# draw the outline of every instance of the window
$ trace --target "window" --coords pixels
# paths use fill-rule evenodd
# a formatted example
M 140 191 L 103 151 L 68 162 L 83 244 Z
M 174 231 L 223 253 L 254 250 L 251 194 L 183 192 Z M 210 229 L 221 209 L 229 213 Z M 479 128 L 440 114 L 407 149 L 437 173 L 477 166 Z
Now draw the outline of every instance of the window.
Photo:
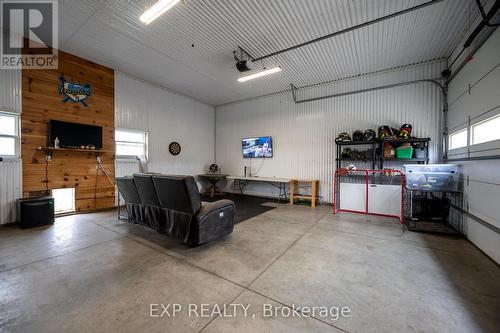
M 471 126 L 471 145 L 483 143 L 496 140 L 500 140 L 500 114 L 478 123 Z
M 467 140 L 468 132 L 467 128 L 456 132 L 449 135 L 449 150 L 465 147 L 467 146 Z
M 13 113 L 9 112 L 0 112 L 0 156 L 8 158 L 14 158 L 19 156 L 19 118 L 18 114 Z
M 126 158 L 134 158 L 140 156 L 147 156 L 147 133 L 142 131 L 131 130 L 121 129 L 116 129 L 115 133 L 116 149 L 116 153 L 117 157 Z
M 55 214 L 69 213 L 75 211 L 75 188 L 62 188 L 60 189 L 52 189 L 52 196 L 54 199 L 54 208 Z

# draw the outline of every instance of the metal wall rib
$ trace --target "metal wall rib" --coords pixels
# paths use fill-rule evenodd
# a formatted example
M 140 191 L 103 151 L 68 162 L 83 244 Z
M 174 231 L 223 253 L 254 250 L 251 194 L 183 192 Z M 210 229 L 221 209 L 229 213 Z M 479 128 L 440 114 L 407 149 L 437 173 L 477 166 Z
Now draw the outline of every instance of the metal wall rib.
M 22 163 L 19 159 L 15 161 L 6 161 L 0 162 L 0 224 L 12 223 L 17 221 L 17 205 L 16 200 L 22 196 Z
M 332 202 L 332 191 L 336 149 L 334 140 L 339 133 L 346 131 L 351 133 L 357 129 L 377 128 L 386 124 L 397 128 L 403 123 L 412 123 L 414 130 L 414 134 L 421 137 L 431 137 L 432 141 L 430 148 L 432 162 L 439 161 L 442 108 L 442 94 L 436 86 L 429 83 L 419 84 L 299 104 L 294 103 L 290 92 L 277 94 L 230 104 L 216 108 L 216 161 L 225 173 L 242 175 L 244 166 L 251 167 L 254 174 L 265 177 L 310 178 L 320 179 L 320 193 L 324 202 Z M 306 98 L 334 91 L 354 90 L 367 88 L 367 82 L 381 85 L 394 83 L 398 79 L 403 81 L 437 77 L 446 64 L 441 61 L 367 77 L 362 77 L 317 88 L 304 92 L 302 97 Z M 275 154 L 272 159 L 256 160 L 242 159 L 241 138 L 255 135 L 273 135 Z M 270 187 L 256 186 L 248 189 L 250 194 L 276 196 L 275 190 Z M 402 167 L 400 163 L 385 166 L 390 167 Z M 358 163 L 357 167 L 368 167 Z
M 0 70 L 0 110 L 5 110 L 17 112 L 20 112 L 21 108 L 21 70 L 4 70 Z
M 21 197 L 22 187 L 22 164 L 20 160 L 14 161 L 4 161 L 0 162 L 0 224 L 16 222 L 17 218 L 17 210 L 16 199 Z M 0 111 L 3 110 L 21 113 L 21 91 L 22 83 L 20 70 L 0 70 Z
M 152 171 L 176 174 L 197 174 L 205 172 L 214 159 L 214 124 L 215 112 L 213 107 L 188 97 L 170 91 L 120 72 L 115 72 L 115 127 L 119 128 L 141 130 L 149 133 L 148 142 L 149 151 L 148 170 Z M 116 164 L 116 171 L 117 175 L 129 174 L 138 171 L 138 163 L 123 162 L 118 160 Z M 183 152 L 178 156 L 171 155 L 168 151 L 168 144 L 173 141 L 180 142 Z

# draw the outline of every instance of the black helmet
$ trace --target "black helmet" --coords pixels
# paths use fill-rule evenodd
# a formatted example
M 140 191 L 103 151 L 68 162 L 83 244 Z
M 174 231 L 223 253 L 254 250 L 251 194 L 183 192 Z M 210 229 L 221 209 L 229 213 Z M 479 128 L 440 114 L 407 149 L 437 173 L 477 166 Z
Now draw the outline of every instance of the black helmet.
M 375 131 L 371 129 L 367 129 L 364 133 L 364 140 L 367 141 L 371 141 L 375 140 L 376 136 L 376 135 Z
M 353 149 L 351 154 L 351 158 L 355 159 L 359 159 L 361 158 L 361 154 L 360 151 L 356 150 L 358 149 Z
M 355 132 L 354 130 L 353 137 L 353 141 L 364 141 L 364 135 L 362 131 L 360 130 L 356 130 Z
M 335 140 L 336 143 L 341 142 L 351 141 L 351 138 L 349 134 L 345 132 L 341 132 Z
M 351 148 L 346 148 L 342 151 L 341 156 L 343 158 L 350 158 L 352 156 L 352 152 Z

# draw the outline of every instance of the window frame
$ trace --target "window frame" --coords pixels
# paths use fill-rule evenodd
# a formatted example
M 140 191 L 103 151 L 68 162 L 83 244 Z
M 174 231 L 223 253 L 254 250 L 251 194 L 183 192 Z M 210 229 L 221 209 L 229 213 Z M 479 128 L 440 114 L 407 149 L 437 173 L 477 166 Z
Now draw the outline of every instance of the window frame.
M 20 131 L 21 127 L 20 120 L 20 115 L 18 112 L 1 109 L 0 110 L 0 116 L 4 116 L 11 117 L 15 119 L 15 135 L 1 134 L 0 133 L 0 138 L 13 138 L 15 143 L 14 151 L 14 155 L 6 155 L 0 154 L 0 158 L 1 157 L 5 160 L 18 160 L 20 157 Z
M 448 151 L 456 150 L 466 148 L 469 146 L 469 129 L 470 128 L 466 127 L 459 130 L 457 130 L 452 133 L 448 135 Z M 463 132 L 467 133 L 466 134 L 466 138 L 465 145 L 458 147 L 451 147 L 452 140 L 452 136 L 462 133 Z
M 495 115 L 494 115 L 478 122 L 470 125 L 470 137 L 469 144 L 470 146 L 474 146 L 486 144 L 494 142 L 498 142 L 500 141 L 500 137 L 495 139 L 476 143 L 473 142 L 474 138 L 474 131 L 477 126 L 498 118 L 500 119 L 500 113 Z
M 128 141 L 116 140 L 116 132 L 119 131 L 127 132 L 132 133 L 136 133 L 144 135 L 144 155 L 147 160 L 148 156 L 148 149 L 149 151 L 148 142 L 148 136 L 149 136 L 148 132 L 144 131 L 131 129 L 121 128 L 115 128 L 115 142 L 116 158 L 119 159 L 127 160 L 136 159 L 140 156 L 136 155 L 119 155 L 117 152 L 117 147 L 119 143 L 132 143 L 136 144 L 140 142 L 132 141 Z

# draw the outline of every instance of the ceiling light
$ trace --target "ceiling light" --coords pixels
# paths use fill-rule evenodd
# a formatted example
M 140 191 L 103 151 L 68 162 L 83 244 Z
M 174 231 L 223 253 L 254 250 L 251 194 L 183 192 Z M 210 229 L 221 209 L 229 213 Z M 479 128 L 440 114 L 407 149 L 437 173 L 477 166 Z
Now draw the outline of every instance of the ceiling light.
M 258 78 L 281 71 L 281 69 L 278 65 L 278 67 L 274 67 L 269 69 L 266 69 L 260 72 L 252 74 L 247 76 L 241 77 L 237 80 L 240 82 L 245 82 L 254 79 Z
M 167 11 L 178 3 L 181 0 L 159 0 L 142 14 L 139 19 L 144 23 L 147 25 L 156 19 Z

